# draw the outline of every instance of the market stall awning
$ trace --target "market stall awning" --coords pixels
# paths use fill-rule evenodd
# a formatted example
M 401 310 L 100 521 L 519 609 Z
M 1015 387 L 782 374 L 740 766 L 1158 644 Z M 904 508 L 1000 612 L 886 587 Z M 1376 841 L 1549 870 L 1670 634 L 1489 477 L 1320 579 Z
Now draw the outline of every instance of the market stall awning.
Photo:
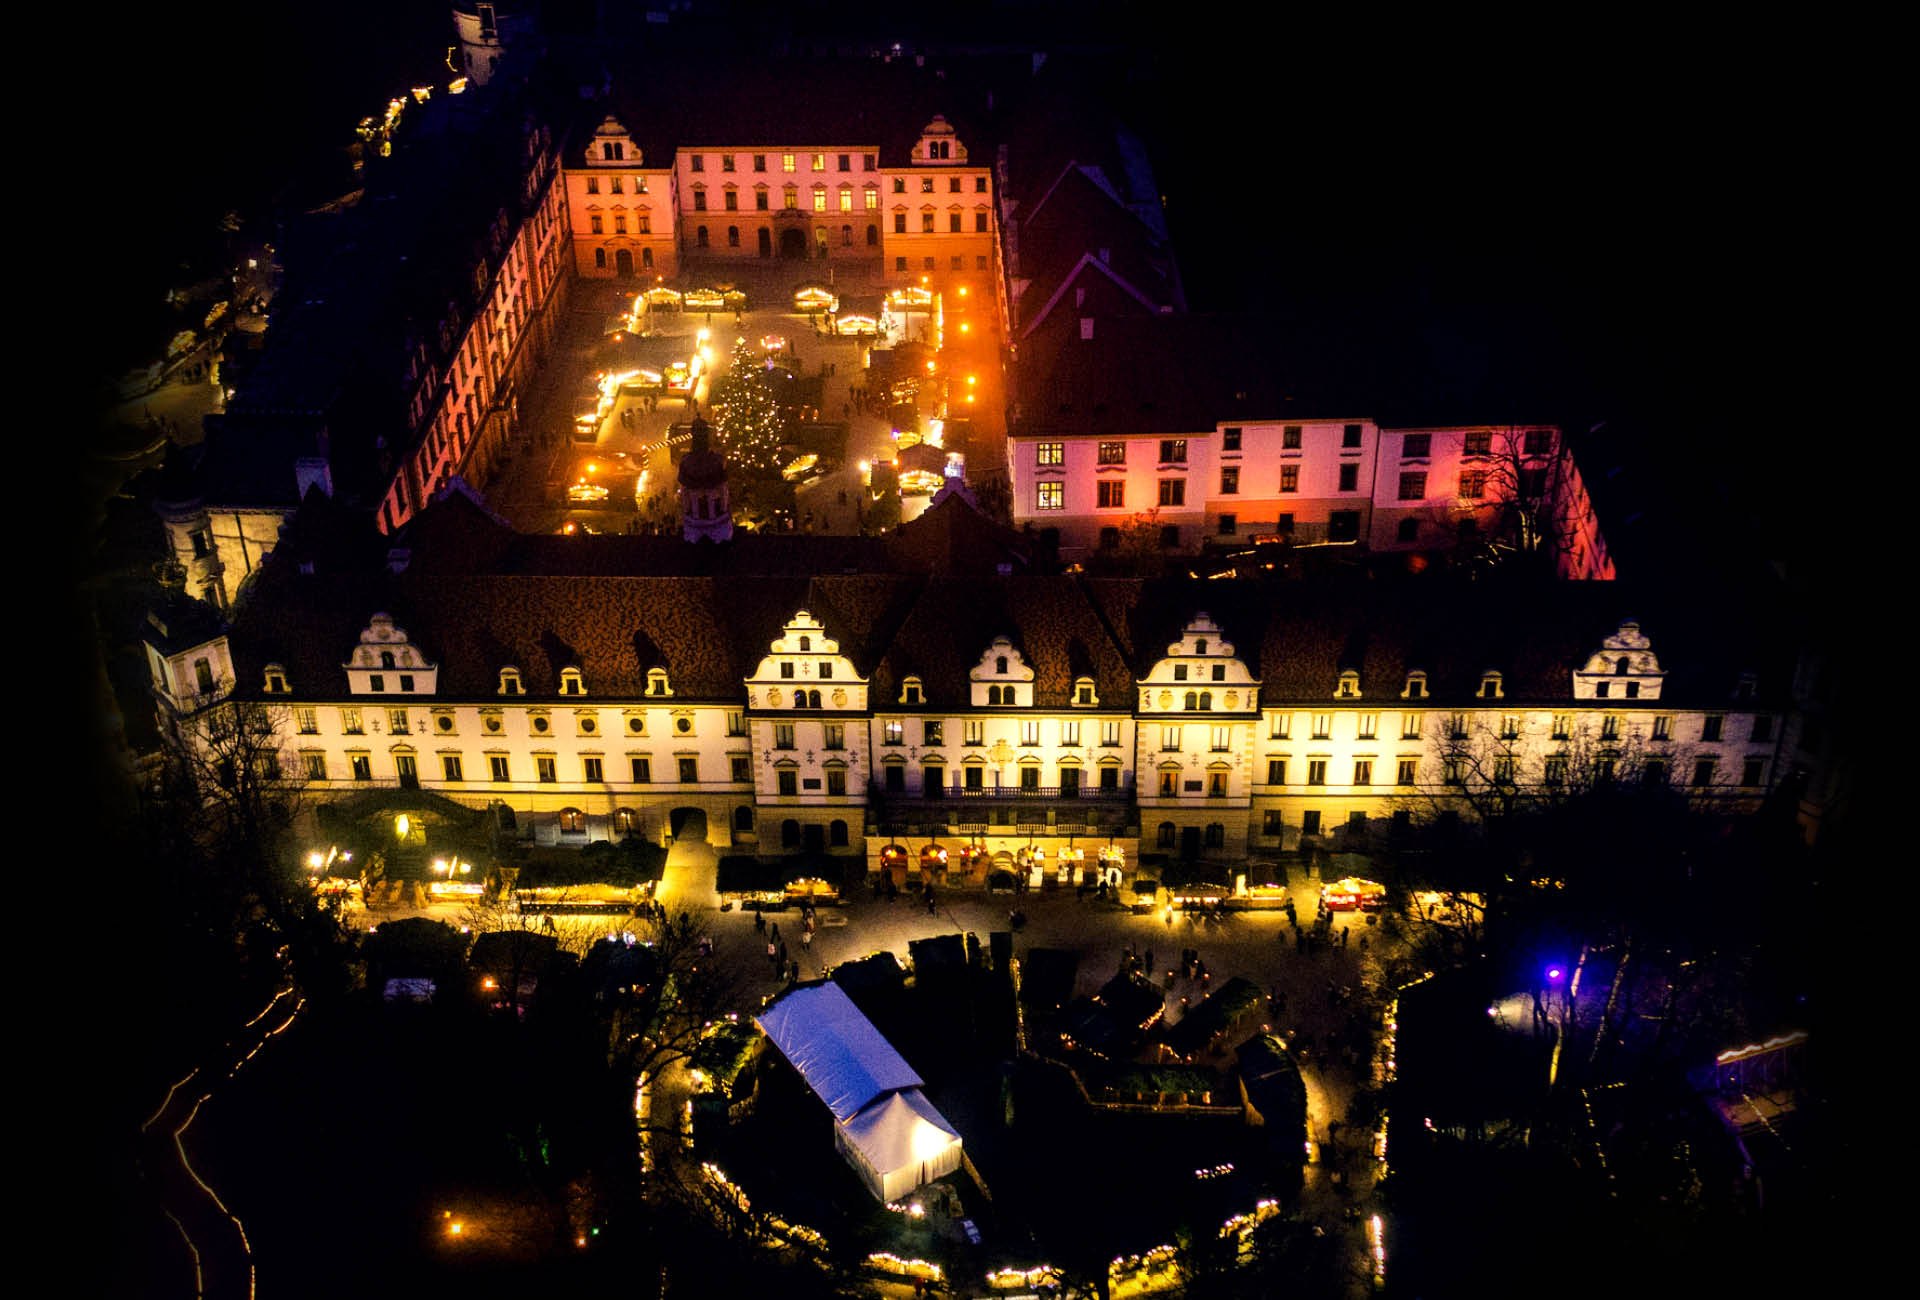
M 844 1123 L 842 1130 L 867 1164 L 883 1176 L 895 1170 L 914 1169 L 923 1162 L 942 1164 L 941 1157 L 961 1147 L 961 1137 L 917 1087 L 893 1094 Z M 907 1187 L 917 1186 L 920 1180 L 915 1176 Z

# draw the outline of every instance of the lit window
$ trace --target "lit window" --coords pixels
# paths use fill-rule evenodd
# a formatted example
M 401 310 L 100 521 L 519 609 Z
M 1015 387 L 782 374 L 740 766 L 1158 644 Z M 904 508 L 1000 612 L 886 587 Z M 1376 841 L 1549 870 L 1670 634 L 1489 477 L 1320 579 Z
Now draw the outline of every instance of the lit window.
M 1064 442 L 1043 442 L 1036 445 L 1036 464 L 1058 466 L 1064 464 Z
M 1064 483 L 1058 480 L 1043 481 L 1037 485 L 1037 498 L 1036 509 L 1043 511 L 1060 510 L 1064 508 Z

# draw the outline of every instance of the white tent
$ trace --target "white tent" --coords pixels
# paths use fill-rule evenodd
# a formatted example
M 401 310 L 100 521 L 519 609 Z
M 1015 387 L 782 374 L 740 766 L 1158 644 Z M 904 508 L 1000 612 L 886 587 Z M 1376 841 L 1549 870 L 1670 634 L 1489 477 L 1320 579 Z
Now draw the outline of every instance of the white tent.
M 850 1120 L 836 1125 L 836 1145 L 878 1198 L 884 1202 L 899 1200 L 919 1186 L 959 1169 L 962 1159 L 962 1139 L 918 1088 L 890 1094 Z
M 755 1021 L 835 1115 L 837 1147 L 874 1194 L 883 1202 L 900 1197 L 925 1182 L 956 1170 L 961 1164 L 961 1138 L 919 1090 L 923 1081 L 835 983 L 829 982 L 792 989 L 766 1008 Z

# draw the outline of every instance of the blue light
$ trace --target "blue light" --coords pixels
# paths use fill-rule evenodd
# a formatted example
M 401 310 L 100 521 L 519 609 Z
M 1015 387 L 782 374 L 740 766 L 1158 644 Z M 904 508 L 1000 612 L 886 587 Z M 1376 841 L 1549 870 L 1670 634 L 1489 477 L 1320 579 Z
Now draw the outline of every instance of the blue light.
M 1563 975 L 1563 971 L 1561 967 L 1557 965 L 1548 966 L 1546 974 L 1550 982 L 1558 983 Z

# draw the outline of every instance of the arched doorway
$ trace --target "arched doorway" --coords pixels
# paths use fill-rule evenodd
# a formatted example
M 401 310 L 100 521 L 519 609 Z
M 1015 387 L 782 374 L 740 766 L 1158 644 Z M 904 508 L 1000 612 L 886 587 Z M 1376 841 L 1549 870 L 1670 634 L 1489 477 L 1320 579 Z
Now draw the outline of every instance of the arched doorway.
M 1190 825 L 1181 828 L 1180 835 L 1180 852 L 1182 857 L 1187 858 L 1197 857 L 1199 853 L 1201 833 L 1199 827 Z
M 633 273 L 633 256 L 631 250 L 623 248 L 615 251 L 615 267 L 617 276 L 624 277 L 631 277 Z
M 771 257 L 772 251 L 771 233 L 766 227 L 760 227 L 757 232 L 758 253 L 761 258 Z
M 825 828 L 816 823 L 810 823 L 803 826 L 803 849 L 810 852 L 823 851 L 825 846 Z
M 781 844 L 783 848 L 794 848 L 800 845 L 800 825 L 796 819 L 787 819 L 782 822 L 781 831 Z
M 808 254 L 805 232 L 797 227 L 789 227 L 781 232 L 780 241 L 780 255 L 783 259 L 798 260 L 805 259 Z
M 670 832 L 675 842 L 689 837 L 704 842 L 707 838 L 708 831 L 706 814 L 701 808 L 683 807 L 671 810 L 669 821 Z

